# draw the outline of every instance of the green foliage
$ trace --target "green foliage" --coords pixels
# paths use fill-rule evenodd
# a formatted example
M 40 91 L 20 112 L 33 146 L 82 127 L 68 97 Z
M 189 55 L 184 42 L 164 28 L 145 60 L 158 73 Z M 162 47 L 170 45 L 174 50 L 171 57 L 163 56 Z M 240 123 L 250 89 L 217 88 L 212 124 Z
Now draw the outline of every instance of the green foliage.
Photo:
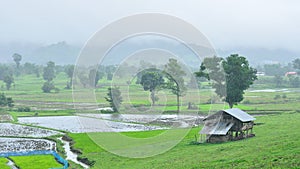
M 288 67 L 283 67 L 282 65 L 278 64 L 265 64 L 264 66 L 265 74 L 271 76 L 283 76 L 288 70 L 289 72 Z
M 275 75 L 274 78 L 275 83 L 276 87 L 282 87 L 283 81 L 283 77 L 279 75 Z
M 226 74 L 226 96 L 225 101 L 229 104 L 230 108 L 231 108 L 239 102 L 243 100 L 243 95 L 245 90 L 249 88 L 257 78 L 256 73 L 257 71 L 251 67 L 250 67 L 248 62 L 245 57 L 241 56 L 237 54 L 233 54 L 228 57 L 222 62 L 224 70 Z
M 17 69 L 19 69 L 20 63 L 21 59 L 22 61 L 22 56 L 20 54 L 16 53 L 14 53 L 12 57 L 13 57 L 13 59 L 15 62 L 17 66 Z
M 226 95 L 225 78 L 225 74 L 223 68 L 222 61 L 223 63 L 223 58 L 215 56 L 211 57 L 204 58 L 203 62 L 201 64 L 199 72 L 195 72 L 195 75 L 198 77 L 203 77 L 212 82 L 212 86 L 215 90 L 215 92 L 219 97 L 224 98 Z
M 49 93 L 52 91 L 50 90 L 55 90 L 56 89 L 53 83 L 54 82 L 50 82 L 46 81 L 42 87 L 43 92 L 45 93 Z
M 10 107 L 10 108 L 14 106 L 13 102 L 14 104 L 14 102 L 12 98 L 10 97 L 6 97 L 4 93 L 0 93 L 0 106 L 2 107 L 6 106 Z
M 3 80 L 6 85 L 6 89 L 9 90 L 10 90 L 11 86 L 14 82 L 14 79 L 12 74 L 11 73 L 7 73 L 4 77 L 4 79 Z
M 289 82 L 290 82 L 290 86 L 294 88 L 300 87 L 300 81 L 299 76 L 294 77 L 296 76 L 288 76 Z
M 52 89 L 53 90 L 56 89 L 52 81 L 48 82 L 50 81 L 47 81 L 43 84 L 42 89 L 44 93 L 50 93 Z
M 55 75 L 55 63 L 51 61 L 48 62 L 46 67 L 44 67 L 43 74 L 44 81 L 45 80 L 49 82 L 53 80 L 56 76 Z
M 89 76 L 88 74 L 89 78 L 90 86 L 96 87 L 98 83 L 99 80 L 103 78 L 104 74 L 100 72 L 96 69 L 91 69 L 89 72 Z
M 30 107 L 18 107 L 17 111 L 20 112 L 30 112 L 31 111 Z
M 280 99 L 281 97 L 281 95 L 277 95 L 279 94 L 275 95 L 274 100 Z
M 155 101 L 159 100 L 157 99 L 159 98 L 155 96 L 155 92 L 161 88 L 164 83 L 163 73 L 160 70 L 153 68 L 149 69 L 148 69 L 141 72 L 142 74 L 141 78 L 140 83 L 143 87 L 145 91 L 150 91 L 151 95 L 152 105 L 155 105 Z
M 107 97 L 105 97 L 106 101 L 108 101 L 110 105 L 113 110 L 113 112 L 118 112 L 118 108 L 119 109 L 122 102 L 121 90 L 120 92 L 119 87 L 109 87 L 108 90 Z
M 106 66 L 105 69 L 106 75 L 106 79 L 110 81 L 111 80 L 113 79 L 113 74 L 116 70 L 116 67 L 112 65 L 108 65 L 110 66 Z
M 183 78 L 186 74 L 182 69 L 180 65 L 178 64 L 176 59 L 171 58 L 170 60 L 169 58 L 169 63 L 166 65 L 165 66 L 164 73 L 167 79 L 167 81 L 165 84 L 164 88 L 169 89 L 170 89 L 172 93 L 176 95 L 177 99 L 177 113 L 179 113 L 180 109 L 180 97 L 185 95 L 186 88 L 184 84 L 184 78 Z
M 199 72 L 195 72 L 196 76 L 201 77 L 205 77 L 212 81 L 212 86 L 215 90 L 216 94 L 223 99 L 225 96 L 225 100 L 229 105 L 231 107 L 239 102 L 243 100 L 243 95 L 245 90 L 249 88 L 252 83 L 257 79 L 256 74 L 256 70 L 249 66 L 249 64 L 245 57 L 235 54 L 231 55 L 224 60 L 221 58 L 216 56 L 209 58 L 205 58 L 202 64 L 201 64 Z
M 293 68 L 298 70 L 298 74 L 300 71 L 300 59 L 298 58 L 296 59 L 292 62 L 293 66 Z
M 73 78 L 74 70 L 75 66 L 73 65 L 67 65 L 66 67 L 65 65 L 64 72 L 66 73 L 68 77 L 69 79 L 70 77 L 70 81 L 67 82 L 66 90 L 67 89 L 71 89 L 72 88 Z
M 44 93 L 50 93 L 52 89 L 53 90 L 57 91 L 54 85 L 53 80 L 56 77 L 55 72 L 55 63 L 51 61 L 48 62 L 46 67 L 44 67 L 43 76 L 44 80 L 45 80 L 47 81 L 43 84 L 42 89 Z

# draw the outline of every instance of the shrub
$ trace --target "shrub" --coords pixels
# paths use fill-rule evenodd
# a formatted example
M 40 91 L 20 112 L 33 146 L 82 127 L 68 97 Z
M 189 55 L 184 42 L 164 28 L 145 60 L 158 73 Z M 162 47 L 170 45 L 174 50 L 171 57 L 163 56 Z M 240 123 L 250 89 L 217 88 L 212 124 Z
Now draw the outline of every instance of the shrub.
M 17 111 L 20 112 L 30 112 L 31 111 L 30 107 L 18 107 Z
M 280 99 L 282 97 L 280 95 L 276 95 L 274 98 L 274 100 Z

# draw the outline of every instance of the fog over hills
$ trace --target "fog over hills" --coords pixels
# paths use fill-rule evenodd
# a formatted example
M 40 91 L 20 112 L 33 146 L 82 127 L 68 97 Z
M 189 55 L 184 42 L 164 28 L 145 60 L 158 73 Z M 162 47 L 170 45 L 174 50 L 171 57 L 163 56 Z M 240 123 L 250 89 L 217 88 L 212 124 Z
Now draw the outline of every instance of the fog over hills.
M 34 44 L 30 43 L 26 44 L 20 44 L 16 43 L 12 44 L 0 44 L 0 53 L 1 63 L 13 62 L 12 58 L 11 56 L 15 53 L 20 53 L 23 57 L 22 63 L 29 62 L 40 64 L 46 64 L 49 60 L 53 61 L 57 64 L 63 65 L 66 64 L 75 64 L 76 60 L 80 53 L 80 51 L 83 46 L 69 44 L 64 41 L 48 45 Z M 247 57 L 251 65 L 255 66 L 257 65 L 270 64 L 275 63 L 286 64 L 290 62 L 296 58 L 300 56 L 300 54 L 296 52 L 285 49 L 274 49 L 242 47 L 238 47 L 234 49 L 216 49 L 217 56 L 225 57 L 237 53 L 243 56 Z M 117 56 L 113 58 L 108 58 L 104 64 L 117 64 L 121 58 L 121 56 L 127 56 L 138 50 L 148 48 L 159 48 L 171 51 L 177 55 L 184 57 L 188 57 L 189 53 L 187 50 L 177 44 L 175 44 L 157 41 L 153 41 L 146 44 L 126 43 L 119 46 L 112 54 Z M 190 65 L 194 67 L 200 65 L 191 60 Z

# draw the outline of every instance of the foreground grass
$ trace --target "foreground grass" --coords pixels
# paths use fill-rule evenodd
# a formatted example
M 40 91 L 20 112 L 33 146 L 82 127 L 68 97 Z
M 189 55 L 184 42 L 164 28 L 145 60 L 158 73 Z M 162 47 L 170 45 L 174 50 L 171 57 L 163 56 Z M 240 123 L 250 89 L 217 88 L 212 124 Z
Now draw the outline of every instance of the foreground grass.
M 63 167 L 62 165 L 58 163 L 52 155 L 34 155 L 32 156 L 20 156 L 10 157 L 15 163 L 19 168 L 24 169 L 44 169 L 55 168 L 59 168 Z
M 74 139 L 76 148 L 82 149 L 83 155 L 97 162 L 92 168 L 98 169 L 101 168 L 182 168 L 300 168 L 300 137 L 298 126 L 300 122 L 300 113 L 288 114 L 257 117 L 256 123 L 262 124 L 255 126 L 254 130 L 256 137 L 251 138 L 239 141 L 216 144 L 207 144 L 193 145 L 189 143 L 195 140 L 195 136 L 199 132 L 200 128 L 193 128 L 189 133 L 177 146 L 163 154 L 152 157 L 140 159 L 136 159 L 121 157 L 107 152 L 98 146 L 85 134 L 69 134 Z M 136 132 L 122 133 L 132 137 L 148 137 L 156 134 L 161 131 L 151 131 L 147 132 Z M 98 137 L 102 137 L 100 133 Z
M 10 169 L 10 167 L 5 164 L 9 161 L 5 158 L 2 158 L 1 156 L 0 161 L 0 168 L 3 169 Z

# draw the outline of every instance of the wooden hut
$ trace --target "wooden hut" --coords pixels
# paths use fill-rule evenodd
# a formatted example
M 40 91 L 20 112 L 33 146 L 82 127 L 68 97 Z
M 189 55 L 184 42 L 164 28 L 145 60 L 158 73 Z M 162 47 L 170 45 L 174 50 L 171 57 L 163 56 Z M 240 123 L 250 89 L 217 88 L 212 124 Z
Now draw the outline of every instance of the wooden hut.
M 200 132 L 202 142 L 203 140 L 211 143 L 222 142 L 241 139 L 254 136 L 253 131 L 253 126 L 255 118 L 243 111 L 239 109 L 235 108 L 231 109 L 218 111 L 218 112 L 207 117 L 203 120 L 205 125 L 204 126 Z

